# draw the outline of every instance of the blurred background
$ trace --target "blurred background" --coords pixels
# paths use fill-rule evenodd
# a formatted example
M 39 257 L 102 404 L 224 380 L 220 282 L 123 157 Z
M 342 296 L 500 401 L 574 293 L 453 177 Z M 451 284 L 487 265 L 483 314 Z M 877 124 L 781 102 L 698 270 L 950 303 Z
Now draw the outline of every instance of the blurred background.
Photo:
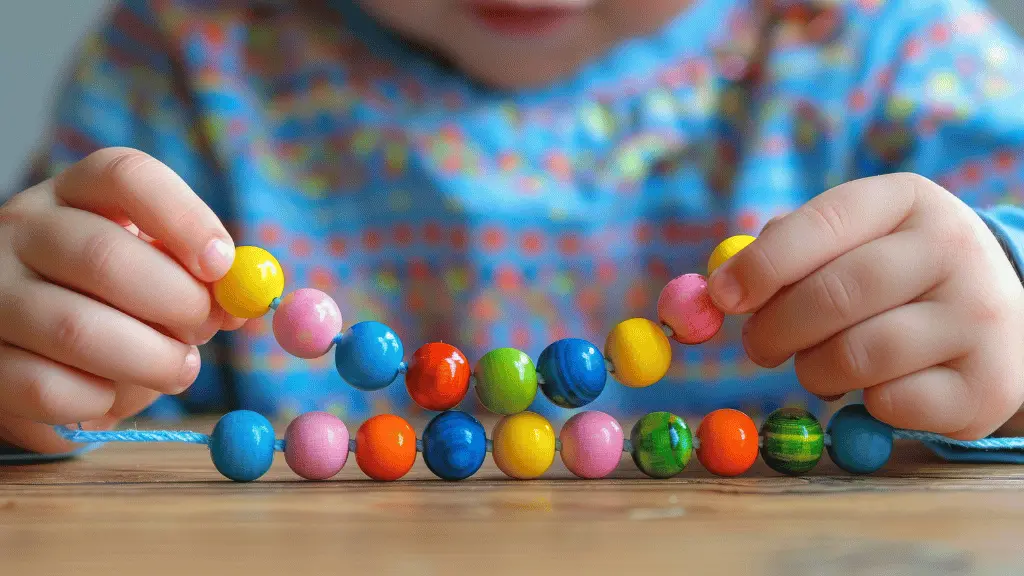
M 111 0 L 38 0 L 34 2 L 8 2 L 0 19 L 0 191 L 9 191 L 14 187 L 27 159 L 45 128 L 53 94 L 72 54 L 82 37 L 110 5 Z M 1019 31 L 1024 33 L 1024 0 L 989 0 L 990 5 L 999 12 Z M 908 2 L 916 0 L 897 0 Z

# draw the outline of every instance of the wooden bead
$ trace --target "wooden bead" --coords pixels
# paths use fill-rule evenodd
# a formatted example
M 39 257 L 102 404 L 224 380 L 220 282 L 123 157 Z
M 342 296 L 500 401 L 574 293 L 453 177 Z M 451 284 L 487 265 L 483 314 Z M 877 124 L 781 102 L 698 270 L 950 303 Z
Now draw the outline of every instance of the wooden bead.
M 618 323 L 608 335 L 605 346 L 605 356 L 614 366 L 614 378 L 625 386 L 637 388 L 649 386 L 662 378 L 668 371 L 671 361 L 671 347 L 668 339 L 659 325 L 646 319 L 636 318 Z
M 415 403 L 426 410 L 441 411 L 450 409 L 458 405 L 468 392 L 471 371 L 468 361 L 461 351 L 453 346 L 443 343 L 428 343 L 417 350 L 410 360 L 405 380 L 409 395 Z
M 388 326 L 378 322 L 366 321 L 351 326 L 337 341 L 335 351 L 335 361 L 337 370 L 344 381 L 355 388 L 366 391 L 378 390 L 391 384 L 397 377 L 402 367 L 404 350 L 401 340 Z
M 669 478 L 682 472 L 690 460 L 692 449 L 692 435 L 682 418 L 667 412 L 654 412 L 645 416 L 635 424 L 631 431 L 630 438 L 632 446 L 631 455 L 638 468 L 647 475 L 653 478 Z
M 424 430 L 422 441 L 424 462 L 435 475 L 444 480 L 455 481 L 470 477 L 480 468 L 486 456 L 487 442 L 485 429 L 479 421 L 471 415 L 458 411 L 448 411 L 435 416 Z
M 534 412 L 522 412 L 502 418 L 493 428 L 492 443 L 493 459 L 500 470 L 511 478 L 522 479 L 532 479 L 541 476 L 553 463 L 555 451 L 555 435 L 552 427 L 546 419 Z
M 827 427 L 830 443 L 826 450 L 833 462 L 842 469 L 853 474 L 870 474 L 882 468 L 889 460 L 893 446 L 893 428 L 871 416 L 862 404 L 852 404 L 844 407 L 834 414 Z
M 783 408 L 771 413 L 761 427 L 762 445 L 761 452 L 762 458 L 769 467 L 778 472 L 791 475 L 803 474 L 813 469 L 821 458 L 824 441 L 823 431 L 817 419 L 807 411 L 797 408 Z
M 724 322 L 724 314 L 714 306 L 708 288 L 707 280 L 699 274 L 687 274 L 671 280 L 663 289 L 657 303 L 657 310 L 660 321 L 673 330 L 672 338 L 682 344 L 693 345 L 708 341 L 720 330 Z
M 744 473 L 755 463 L 758 453 L 758 430 L 752 419 L 742 412 L 731 409 L 721 409 L 708 414 L 701 423 L 696 433 L 699 443 L 696 453 L 701 464 L 710 472 L 719 476 L 736 476 Z
M 624 433 L 617 421 L 608 414 L 597 411 L 587 411 L 575 415 L 566 422 L 559 434 L 561 445 L 561 458 L 567 469 L 578 477 L 590 479 L 603 478 L 615 470 L 620 462 L 623 453 Z
M 363 423 L 357 431 L 356 442 L 356 460 L 359 467 L 369 478 L 382 481 L 394 481 L 404 476 L 414 464 L 417 452 L 415 432 L 407 421 L 395 415 L 383 414 L 371 418 Z
M 241 246 L 236 248 L 234 261 L 226 275 L 214 284 L 214 296 L 219 305 L 229 314 L 236 317 L 249 319 L 260 317 L 268 311 L 274 299 L 282 296 L 285 278 L 280 265 L 273 255 L 261 248 L 253 246 Z
M 285 458 L 288 465 L 298 476 L 310 480 L 325 480 L 331 478 L 341 470 L 347 461 L 349 450 L 349 432 L 344 423 L 333 415 L 325 412 L 308 412 L 297 417 L 288 425 L 285 435 Z
M 730 258 L 745 248 L 756 239 L 755 237 L 747 235 L 737 235 L 728 238 L 721 242 L 713 251 L 709 259 L 708 268 L 708 278 L 712 275 L 714 271 Z
M 228 412 L 218 421 L 209 439 L 209 446 L 213 463 L 217 470 L 224 476 L 237 482 L 249 482 L 258 479 L 268 471 L 273 462 L 275 438 L 275 432 L 270 422 L 263 416 L 255 412 L 246 410 Z
M 280 302 L 273 316 L 273 332 L 278 343 L 284 350 L 297 357 L 308 359 L 317 358 L 327 353 L 333 344 L 333 340 L 342 329 L 342 317 L 339 307 L 330 296 L 319 290 L 304 288 L 289 293 Z
M 607 379 L 607 371 L 603 356 L 594 344 L 580 339 L 570 338 L 556 341 L 543 350 L 538 359 L 537 370 L 543 381 L 540 387 L 544 394 L 556 405 L 566 408 L 579 408 L 595 400 L 603 390 Z
M 479 360 L 474 371 L 476 379 L 476 393 L 482 404 L 491 412 L 504 415 L 516 414 L 527 409 L 535 398 L 538 386 L 535 367 L 530 357 L 523 352 L 512 348 L 501 348 L 490 351 Z

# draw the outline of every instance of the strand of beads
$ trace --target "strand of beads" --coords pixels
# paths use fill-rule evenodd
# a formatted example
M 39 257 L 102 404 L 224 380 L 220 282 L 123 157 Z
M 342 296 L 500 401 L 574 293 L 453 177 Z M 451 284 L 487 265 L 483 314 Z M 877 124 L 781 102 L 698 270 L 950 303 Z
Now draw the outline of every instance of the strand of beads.
M 397 481 L 410 471 L 419 452 L 430 471 L 443 480 L 455 481 L 469 478 L 480 469 L 489 450 L 498 468 L 510 478 L 529 480 L 545 474 L 558 451 L 567 469 L 581 479 L 604 478 L 616 469 L 624 452 L 628 452 L 639 469 L 649 477 L 666 480 L 684 471 L 694 452 L 705 469 L 715 475 L 729 477 L 743 474 L 753 465 L 759 452 L 769 468 L 787 475 L 805 475 L 817 465 L 826 449 L 834 464 L 852 474 L 870 474 L 882 468 L 889 460 L 895 436 L 977 450 L 1024 449 L 1024 438 L 999 438 L 968 442 L 952 440 L 936 434 L 894 429 L 870 416 L 862 404 L 846 406 L 833 415 L 825 432 L 813 416 L 799 409 L 784 408 L 770 414 L 758 432 L 748 415 L 727 408 L 707 414 L 694 437 L 682 418 L 667 412 L 650 413 L 635 423 L 627 440 L 616 419 L 599 411 L 577 413 L 565 423 L 557 438 L 549 421 L 530 411 L 507 416 L 497 423 L 489 440 L 481 423 L 471 415 L 457 411 L 445 411 L 432 418 L 419 441 L 412 427 L 403 418 L 385 413 L 363 422 L 353 440 L 342 421 L 324 412 L 307 412 L 289 423 L 283 440 L 276 440 L 271 423 L 260 414 L 242 409 L 222 416 L 209 436 L 189 431 L 87 431 L 57 426 L 57 433 L 71 442 L 174 442 L 208 445 L 215 468 L 224 476 L 239 483 L 257 480 L 270 469 L 276 451 L 284 452 L 286 462 L 297 475 L 308 480 L 327 480 L 342 470 L 352 451 L 361 470 L 370 478 L 382 481 Z

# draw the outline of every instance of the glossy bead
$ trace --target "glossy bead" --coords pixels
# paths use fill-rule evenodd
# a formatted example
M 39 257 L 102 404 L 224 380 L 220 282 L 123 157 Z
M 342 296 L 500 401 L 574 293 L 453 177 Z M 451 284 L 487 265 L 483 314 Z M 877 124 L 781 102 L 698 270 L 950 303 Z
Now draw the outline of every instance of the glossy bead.
M 415 432 L 406 420 L 394 415 L 382 414 L 365 421 L 357 431 L 356 442 L 356 460 L 359 467 L 369 478 L 382 481 L 392 481 L 400 479 L 413 467 L 417 453 Z
M 708 266 L 708 278 L 719 267 L 726 261 L 745 248 L 756 239 L 755 237 L 747 235 L 737 235 L 728 238 L 721 242 L 713 251 L 709 259 Z
M 893 445 L 893 428 L 871 416 L 862 404 L 852 404 L 844 407 L 834 414 L 827 427 L 827 433 L 830 439 L 830 444 L 827 448 L 828 453 L 833 462 L 842 469 L 853 474 L 869 474 L 881 469 L 889 460 Z
M 622 457 L 624 440 L 624 432 L 616 420 L 608 414 L 597 411 L 587 411 L 575 415 L 566 422 L 559 434 L 561 445 L 561 458 L 567 469 L 580 478 L 592 479 L 605 477 L 616 469 Z
M 614 378 L 625 386 L 637 388 L 649 386 L 662 378 L 668 371 L 671 361 L 671 347 L 668 339 L 659 325 L 647 319 L 635 318 L 618 323 L 608 335 L 605 346 L 605 357 L 614 365 Z
M 333 340 L 342 329 L 342 317 L 339 307 L 330 296 L 319 290 L 304 288 L 287 294 L 280 302 L 273 316 L 273 332 L 278 343 L 284 350 L 297 357 L 308 359 L 317 358 L 327 353 L 333 344 Z
M 632 446 L 631 454 L 635 464 L 645 474 L 653 478 L 669 478 L 682 472 L 690 460 L 692 449 L 692 434 L 682 418 L 667 412 L 655 412 L 646 415 L 635 424 L 631 431 L 630 438 Z
M 724 314 L 713 305 L 706 280 L 701 274 L 686 274 L 673 279 L 663 288 L 657 303 L 657 310 L 660 321 L 673 330 L 672 338 L 683 344 L 694 345 L 708 341 L 720 330 L 724 322 Z
M 476 379 L 476 393 L 482 404 L 491 412 L 504 415 L 516 414 L 527 409 L 534 400 L 538 388 L 536 370 L 530 357 L 521 351 L 511 348 L 501 348 L 490 351 L 479 360 L 474 371 Z
M 405 379 L 407 390 L 413 401 L 426 410 L 442 411 L 450 409 L 458 405 L 468 392 L 471 371 L 468 361 L 461 351 L 453 346 L 443 343 L 429 343 L 419 348 L 411 357 Z
M 281 297 L 284 287 L 284 275 L 279 263 L 270 253 L 261 248 L 253 246 L 241 246 L 236 248 L 233 264 L 225 276 L 214 284 L 214 297 L 224 310 L 235 317 L 248 319 L 260 317 L 268 311 L 274 299 Z
M 477 419 L 466 413 L 458 411 L 447 411 L 435 416 L 425 428 L 422 440 L 424 461 L 429 469 L 441 479 L 452 481 L 462 480 L 471 476 L 479 469 L 485 459 L 487 442 L 485 429 Z
M 343 468 L 347 460 L 349 452 L 349 432 L 344 423 L 333 415 L 325 412 L 308 412 L 297 417 L 288 425 L 285 435 L 285 458 L 288 465 L 298 476 L 310 480 L 325 480 L 331 478 Z
M 532 479 L 541 476 L 553 463 L 555 451 L 555 435 L 552 427 L 546 419 L 534 412 L 521 412 L 503 418 L 494 426 L 492 438 L 493 459 L 500 470 L 508 476 L 517 479 Z
M 401 340 L 388 326 L 378 322 L 366 321 L 353 325 L 338 339 L 335 349 L 335 358 L 337 370 L 343 380 L 353 387 L 366 391 L 378 390 L 391 384 L 398 375 L 402 366 L 404 350 Z
M 607 379 L 607 371 L 603 356 L 594 344 L 580 339 L 571 338 L 556 341 L 544 349 L 538 359 L 537 370 L 542 379 L 541 390 L 556 405 L 566 408 L 576 408 L 581 407 L 595 400 L 603 390 Z
M 755 463 L 758 453 L 758 430 L 752 419 L 742 412 L 730 409 L 721 409 L 708 414 L 699 425 L 696 435 L 699 441 L 699 447 L 695 450 L 700 463 L 710 472 L 720 476 L 736 476 L 744 473 Z
M 823 431 L 817 419 L 807 411 L 797 408 L 782 408 L 769 415 L 761 429 L 762 443 L 761 452 L 762 458 L 769 467 L 778 472 L 791 475 L 803 474 L 813 469 L 821 458 L 823 447 Z
M 238 482 L 247 482 L 255 480 L 264 475 L 272 465 L 274 453 L 275 433 L 271 424 L 264 416 L 245 409 L 226 413 L 217 423 L 209 439 L 209 446 L 213 463 L 216 468 L 223 476 Z

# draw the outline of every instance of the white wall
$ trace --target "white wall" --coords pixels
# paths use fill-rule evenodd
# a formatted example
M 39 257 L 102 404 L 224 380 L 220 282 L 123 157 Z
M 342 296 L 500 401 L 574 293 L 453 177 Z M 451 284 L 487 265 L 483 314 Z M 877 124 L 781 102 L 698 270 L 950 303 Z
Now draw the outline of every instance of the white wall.
M 38 141 L 46 123 L 53 91 L 60 76 L 67 66 L 67 59 L 83 36 L 108 6 L 109 0 L 9 0 L 0 10 L 0 191 L 8 190 L 15 184 L 31 151 Z M 1013 22 L 1020 30 L 1024 30 L 1024 0 L 990 0 L 991 4 Z M 907 2 L 915 0 L 893 0 Z

